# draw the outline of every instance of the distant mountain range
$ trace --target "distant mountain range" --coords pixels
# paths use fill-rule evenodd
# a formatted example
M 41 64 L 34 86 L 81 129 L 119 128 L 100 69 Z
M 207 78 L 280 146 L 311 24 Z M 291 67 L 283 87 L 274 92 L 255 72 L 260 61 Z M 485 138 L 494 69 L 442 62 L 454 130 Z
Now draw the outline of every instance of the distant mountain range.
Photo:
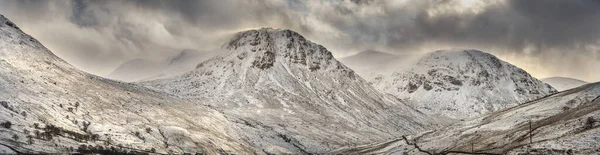
M 239 32 L 212 55 L 194 51 L 185 51 L 161 61 L 133 60 L 125 63 L 111 74 L 111 78 L 136 82 L 130 83 L 107 79 L 80 71 L 56 56 L 35 39 L 21 31 L 14 23 L 0 15 L 0 112 L 0 154 L 146 154 L 150 153 L 167 154 L 199 153 L 206 154 L 429 154 L 464 153 L 515 154 L 534 151 L 541 154 L 565 153 L 588 154 L 598 152 L 598 129 L 600 85 L 596 83 L 582 86 L 558 93 L 553 87 L 531 76 L 525 71 L 490 54 L 470 49 L 442 50 L 425 54 L 400 56 L 374 51 L 367 51 L 338 61 L 327 48 L 311 41 L 294 31 L 268 28 Z M 527 148 L 530 132 L 532 136 L 531 148 Z M 532 123 L 532 130 L 528 129 L 530 119 Z
M 194 50 L 183 50 L 178 54 L 160 61 L 156 61 L 141 59 L 135 59 L 127 61 L 122 64 L 107 76 L 113 79 L 130 82 L 157 79 L 170 77 L 190 71 L 194 69 L 198 63 L 210 58 L 216 53 L 211 51 L 207 52 L 201 52 Z
M 559 91 L 563 91 L 581 86 L 589 83 L 578 79 L 577 79 L 562 77 L 551 77 L 542 79 L 540 79 L 544 82 L 552 86 L 558 90 Z
M 371 83 L 376 78 L 380 78 L 384 76 L 389 76 L 395 71 L 404 69 L 413 65 L 419 59 L 422 54 L 412 54 L 396 55 L 388 53 L 378 51 L 374 50 L 367 50 L 353 55 L 341 58 L 340 61 L 355 71 L 362 77 Z

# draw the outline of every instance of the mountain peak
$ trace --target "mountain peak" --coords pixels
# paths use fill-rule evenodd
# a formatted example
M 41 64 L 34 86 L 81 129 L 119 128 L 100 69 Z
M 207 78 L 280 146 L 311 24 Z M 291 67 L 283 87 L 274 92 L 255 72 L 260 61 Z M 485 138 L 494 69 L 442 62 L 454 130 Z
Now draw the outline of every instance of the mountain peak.
M 240 48 L 238 47 L 249 45 L 254 46 L 265 45 L 269 45 L 272 43 L 273 39 L 279 37 L 274 34 L 283 35 L 288 38 L 298 37 L 303 40 L 305 40 L 303 36 L 294 31 L 287 29 L 281 30 L 283 29 L 275 29 L 269 27 L 265 28 L 255 29 L 244 31 L 238 32 L 230 41 L 225 44 L 226 46 L 225 48 L 230 50 Z
M 275 77 L 286 78 L 281 83 L 293 81 L 304 83 L 310 81 L 311 76 L 330 76 L 335 77 L 336 82 L 345 81 L 365 81 L 361 78 L 358 79 L 354 71 L 335 59 L 329 51 L 324 47 L 305 39 L 304 37 L 294 31 L 268 28 L 261 28 L 263 29 L 250 30 L 237 33 L 234 38 L 222 45 L 220 54 L 196 65 L 195 70 L 173 78 L 144 82 L 163 87 L 162 83 L 172 83 L 175 78 L 184 78 L 187 80 L 194 81 L 198 78 L 219 79 L 218 81 L 202 82 L 202 85 L 192 86 L 198 90 L 186 90 L 191 97 L 199 96 L 202 94 L 219 94 L 205 91 L 208 90 L 225 90 L 222 92 L 227 92 L 231 89 L 239 89 L 240 85 L 244 85 L 244 87 L 250 87 L 263 82 L 257 79 L 268 79 L 268 81 L 273 81 Z M 186 85 L 190 83 L 181 83 L 183 87 L 193 87 Z M 171 91 L 181 91 L 178 87 Z M 311 84 L 306 87 L 313 87 Z M 220 87 L 227 87 L 225 88 L 216 89 Z
M 494 55 L 474 49 L 464 49 L 452 48 L 454 49 L 438 50 L 428 55 L 433 56 L 439 56 L 443 55 L 445 56 L 468 57 L 495 57 Z
M 262 29 L 244 31 L 237 34 L 230 41 L 224 45 L 223 49 L 234 51 L 237 55 L 238 59 L 242 60 L 248 58 L 252 60 L 252 64 L 251 67 L 263 69 L 268 69 L 272 67 L 276 61 L 283 61 L 306 66 L 312 71 L 324 68 L 332 62 L 328 61 L 333 58 L 333 54 L 324 47 L 307 40 L 300 34 L 292 30 L 284 29 L 260 28 Z
M 539 98 L 557 92 L 554 88 L 533 77 L 525 71 L 499 59 L 493 55 L 475 49 L 452 49 L 436 51 L 425 55 L 419 59 L 417 63 L 402 71 L 394 73 L 390 76 L 374 81 L 374 85 L 385 92 L 395 95 L 400 98 L 413 101 L 417 107 L 426 112 L 441 114 L 454 118 L 460 118 L 471 117 L 502 109 Z
M 278 138 L 278 135 L 293 135 L 293 144 L 288 146 L 289 141 L 275 144 L 295 151 L 301 143 L 300 149 L 310 152 L 321 152 L 347 138 L 335 136 L 352 134 L 359 138 L 358 144 L 377 139 L 377 133 L 383 131 L 387 134 L 401 135 L 410 132 L 419 131 L 430 124 L 428 116 L 414 110 L 392 97 L 377 91 L 363 79 L 355 75 L 354 71 L 339 62 L 322 46 L 307 40 L 299 34 L 290 30 L 262 29 L 240 32 L 230 41 L 222 45 L 221 54 L 199 64 L 195 70 L 175 77 L 142 82 L 148 87 L 172 93 L 177 96 L 210 106 L 236 117 L 244 118 L 244 122 L 258 122 L 261 126 L 271 128 L 267 134 L 262 131 L 255 131 L 256 127 L 244 128 L 249 133 L 258 132 L 265 134 L 264 138 L 273 137 Z M 255 141 L 260 146 L 271 145 L 271 139 Z M 294 127 L 277 125 L 290 120 L 294 123 Z M 338 132 L 340 128 L 353 128 L 350 132 Z M 296 129 L 296 125 L 312 129 L 308 130 Z M 324 137 L 319 133 L 326 133 L 333 136 Z M 270 134 L 276 130 L 275 136 L 265 136 Z M 311 140 L 313 136 L 320 140 Z M 351 124 L 353 127 L 343 127 Z

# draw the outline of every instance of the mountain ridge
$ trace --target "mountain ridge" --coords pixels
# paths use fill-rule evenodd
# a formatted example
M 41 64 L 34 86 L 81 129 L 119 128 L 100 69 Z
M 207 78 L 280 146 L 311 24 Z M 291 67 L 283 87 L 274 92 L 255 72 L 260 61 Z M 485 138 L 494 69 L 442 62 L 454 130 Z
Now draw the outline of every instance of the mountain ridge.
M 0 121 L 3 125 L 0 129 L 0 143 L 11 147 L 0 147 L 5 152 L 40 153 L 51 153 L 66 154 L 99 151 L 117 153 L 131 152 L 146 153 L 170 153 L 200 152 L 212 154 L 227 152 L 246 153 L 259 152 L 238 137 L 235 124 L 231 123 L 222 113 L 206 106 L 190 106 L 192 103 L 160 91 L 156 91 L 137 85 L 107 79 L 83 72 L 57 57 L 40 43 L 19 29 L 4 16 L 0 16 L 0 67 Z
M 586 107 L 596 108 L 600 90 L 597 83 L 555 94 L 552 87 L 547 86 L 520 69 L 481 51 L 467 50 L 442 51 L 426 55 L 407 70 L 389 74 L 393 76 L 368 81 L 338 60 L 324 46 L 311 42 L 295 31 L 267 28 L 240 32 L 221 46 L 216 56 L 206 60 L 187 59 L 191 51 L 184 51 L 160 62 L 174 67 L 181 62 L 191 70 L 177 75 L 166 73 L 165 78 L 152 79 L 135 83 L 127 83 L 103 78 L 80 71 L 56 56 L 33 38 L 19 30 L 14 23 L 0 16 L 0 89 L 0 123 L 5 127 L 0 127 L 0 152 L 5 151 L 32 153 L 83 153 L 91 151 L 115 151 L 109 153 L 147 153 L 174 154 L 194 153 L 217 154 L 322 154 L 338 148 L 360 146 L 368 151 L 386 152 L 370 146 L 374 143 L 388 141 L 385 149 L 401 149 L 422 146 L 416 150 L 437 153 L 466 150 L 464 138 L 487 144 L 489 152 L 521 151 L 517 150 L 498 149 L 503 143 L 491 143 L 471 136 L 487 136 L 492 133 L 506 136 L 512 139 L 520 137 L 505 133 L 503 125 L 515 127 L 521 132 L 523 120 L 527 118 L 544 123 L 554 120 L 533 116 L 552 117 L 564 116 L 570 125 L 581 127 L 580 120 L 595 112 L 585 111 Z M 442 102 L 421 103 L 414 98 L 457 97 L 462 90 L 468 90 L 464 94 L 489 90 L 488 94 L 511 97 L 515 100 L 481 99 L 509 103 L 505 105 L 482 106 L 481 116 L 449 120 L 444 116 L 438 117 L 435 110 L 445 110 Z M 438 91 L 447 95 L 417 94 Z M 569 128 L 557 128 L 567 132 L 580 131 Z M 401 91 L 412 96 L 397 95 L 393 91 Z M 473 126 L 478 126 L 477 133 L 470 132 Z M 540 128 L 546 133 L 555 128 Z M 594 136 L 581 136 L 592 141 Z M 544 146 L 539 144 L 536 148 L 542 150 Z M 571 118 L 570 111 L 578 116 Z M 557 122 L 551 125 L 559 126 L 562 122 Z M 554 138 L 555 133 L 544 138 Z M 403 140 L 391 140 L 402 136 Z M 509 95 L 503 94 L 505 87 Z M 452 135 L 466 135 L 459 138 Z M 402 58 L 390 60 L 407 60 Z
M 427 116 L 407 106 L 393 97 L 377 91 L 351 69 L 335 59 L 326 48 L 310 41 L 293 31 L 268 28 L 241 32 L 222 46 L 221 54 L 198 65 L 196 70 L 173 78 L 143 82 L 141 83 L 155 89 L 165 91 L 215 108 L 232 117 L 249 122 L 254 122 L 264 127 L 273 129 L 276 133 L 262 131 L 250 126 L 246 128 L 246 132 L 255 132 L 259 135 L 283 135 L 292 141 L 287 142 L 265 136 L 250 138 L 254 140 L 254 145 L 280 147 L 293 152 L 322 153 L 337 146 L 358 144 L 381 140 L 393 135 L 398 135 L 420 131 L 439 125 L 435 118 Z M 341 128 L 344 132 L 340 133 Z

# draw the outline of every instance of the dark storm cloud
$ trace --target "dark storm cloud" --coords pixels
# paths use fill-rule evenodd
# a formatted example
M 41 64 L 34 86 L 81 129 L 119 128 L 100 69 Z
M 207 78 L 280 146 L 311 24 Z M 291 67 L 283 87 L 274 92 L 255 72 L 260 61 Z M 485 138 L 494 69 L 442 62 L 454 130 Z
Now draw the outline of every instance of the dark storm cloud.
M 515 0 L 491 0 L 487 1 L 467 0 L 323 0 L 319 1 L 287 0 L 174 0 L 96 1 L 86 0 L 64 1 L 27 1 L 0 1 L 0 13 L 5 14 L 60 56 L 77 66 L 93 73 L 106 74 L 123 61 L 136 58 L 159 59 L 185 49 L 207 50 L 217 48 L 235 32 L 262 27 L 286 28 L 297 31 L 309 39 L 325 46 L 337 55 L 346 55 L 368 49 L 376 49 L 396 53 L 430 51 L 442 48 L 458 47 L 475 48 L 501 56 L 512 56 L 511 63 L 534 64 L 538 67 L 523 67 L 538 76 L 550 76 L 555 75 L 577 77 L 590 81 L 598 81 L 600 75 L 591 74 L 590 68 L 600 67 L 600 30 L 600 0 L 553 0 L 537 1 Z M 564 71 L 582 66 L 590 66 L 585 69 Z M 560 66 L 549 62 L 564 61 Z M 535 68 L 551 68 L 543 70 Z
M 281 4 L 290 4 L 288 5 L 276 5 L 264 0 L 251 0 L 247 1 L 225 0 L 214 1 L 180 0 L 167 1 L 157 0 L 136 0 L 134 1 L 126 1 L 127 5 L 131 5 L 146 11 L 163 13 L 171 16 L 175 16 L 192 25 L 206 29 L 237 29 L 244 26 L 250 25 L 254 25 L 258 23 L 270 23 L 274 19 L 276 19 L 283 23 L 291 24 L 291 19 L 286 16 L 289 8 L 295 6 L 293 2 Z
M 363 3 L 356 3 L 366 6 L 375 5 L 375 9 L 381 9 L 383 13 L 370 16 L 358 17 L 355 10 L 351 10 L 347 5 L 339 5 L 334 7 L 332 13 L 324 15 L 323 20 L 334 26 L 341 31 L 355 39 L 352 44 L 366 42 L 370 44 L 374 42 L 383 44 L 374 44 L 378 46 L 382 45 L 395 49 L 399 49 L 422 46 L 424 42 L 433 41 L 454 44 L 503 47 L 515 51 L 520 51 L 530 45 L 539 47 L 552 48 L 561 48 L 565 47 L 572 48 L 584 44 L 596 44 L 600 34 L 597 30 L 600 25 L 600 1 L 582 0 L 569 1 L 553 0 L 541 2 L 537 1 L 524 1 L 517 0 L 503 2 L 486 6 L 479 12 L 459 12 L 455 10 L 448 10 L 436 15 L 431 15 L 430 11 L 444 5 L 450 5 L 448 1 L 416 1 L 409 4 L 397 7 L 386 7 L 387 3 L 382 1 L 367 4 Z
M 527 37 L 528 39 L 537 40 L 540 44 L 562 46 L 571 46 L 575 44 L 597 43 L 600 35 L 598 29 L 600 26 L 600 1 L 594 0 L 579 0 L 569 1 L 551 0 L 544 3 L 537 4 L 532 1 L 511 1 L 510 6 L 523 17 L 528 20 L 528 27 L 526 27 L 528 31 L 521 31 L 522 37 Z
M 541 3 L 534 1 L 509 1 L 505 4 L 491 5 L 482 12 L 477 14 L 457 15 L 459 14 L 449 14 L 436 17 L 429 17 L 421 13 L 416 20 L 417 27 L 422 28 L 420 31 L 426 35 L 425 39 L 445 39 L 480 45 L 487 45 L 508 46 L 515 50 L 523 49 L 528 44 L 541 47 L 552 48 L 561 48 L 565 47 L 574 48 L 579 45 L 584 44 L 596 44 L 600 34 L 597 30 L 600 25 L 600 5 L 599 1 L 585 1 L 581 0 L 569 1 L 552 0 Z

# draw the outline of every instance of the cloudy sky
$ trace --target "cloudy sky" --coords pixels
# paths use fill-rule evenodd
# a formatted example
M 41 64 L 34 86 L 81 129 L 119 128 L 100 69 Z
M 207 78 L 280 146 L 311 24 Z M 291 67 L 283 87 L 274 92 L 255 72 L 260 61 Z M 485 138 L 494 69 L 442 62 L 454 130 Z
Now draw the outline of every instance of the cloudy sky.
M 541 1 L 519 0 L 455 0 L 347 0 L 222 0 L 188 1 L 173 0 L 167 1 L 142 0 L 136 1 L 81 1 L 5 0 L 0 2 L 0 12 L 17 24 L 26 32 L 39 40 L 57 55 L 85 71 L 100 75 L 107 75 L 124 61 L 138 58 L 158 60 L 187 49 L 206 51 L 218 48 L 236 32 L 263 27 L 290 29 L 298 32 L 314 42 L 324 45 L 338 58 L 369 49 L 398 54 L 424 52 L 450 48 L 472 48 L 491 53 L 526 70 L 536 77 L 564 76 L 590 81 L 600 81 L 600 0 L 547 0 Z

